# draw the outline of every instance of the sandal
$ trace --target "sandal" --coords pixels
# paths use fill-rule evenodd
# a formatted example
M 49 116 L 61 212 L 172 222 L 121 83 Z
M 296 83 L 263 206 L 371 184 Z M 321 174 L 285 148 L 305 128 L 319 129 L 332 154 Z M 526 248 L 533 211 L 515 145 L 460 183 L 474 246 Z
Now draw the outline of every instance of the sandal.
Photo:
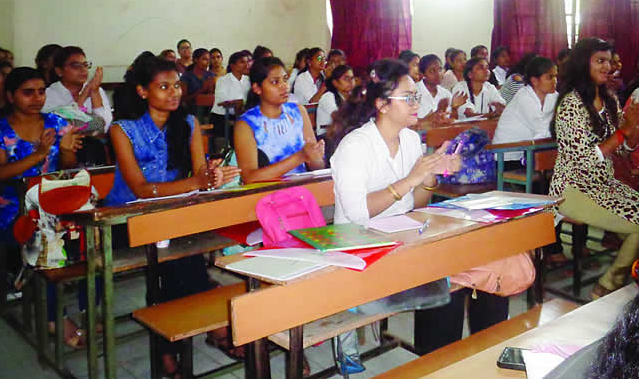
M 66 345 L 72 348 L 77 350 L 81 349 L 86 348 L 86 331 L 80 328 L 71 320 L 67 318 L 64 318 L 63 336 L 63 340 Z M 49 321 L 48 330 L 51 335 L 55 335 L 55 323 Z
M 245 351 L 244 346 L 234 347 L 229 339 L 228 334 L 228 328 L 224 327 L 215 330 L 208 333 L 205 342 L 207 345 L 218 348 L 219 350 L 229 358 L 233 360 L 244 360 L 245 356 Z

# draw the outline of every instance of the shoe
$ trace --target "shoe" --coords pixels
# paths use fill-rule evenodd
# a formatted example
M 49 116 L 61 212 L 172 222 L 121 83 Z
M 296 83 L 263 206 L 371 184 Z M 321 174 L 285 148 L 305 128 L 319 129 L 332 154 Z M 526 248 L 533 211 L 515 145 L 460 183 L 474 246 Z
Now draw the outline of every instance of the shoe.
M 344 353 L 344 359 L 339 358 L 340 366 L 340 371 L 342 375 L 359 373 L 366 370 L 358 357 L 352 357 Z
M 610 290 L 602 286 L 601 284 L 597 283 L 594 287 L 591 293 L 591 296 L 592 300 L 596 300 L 613 292 L 613 290 Z

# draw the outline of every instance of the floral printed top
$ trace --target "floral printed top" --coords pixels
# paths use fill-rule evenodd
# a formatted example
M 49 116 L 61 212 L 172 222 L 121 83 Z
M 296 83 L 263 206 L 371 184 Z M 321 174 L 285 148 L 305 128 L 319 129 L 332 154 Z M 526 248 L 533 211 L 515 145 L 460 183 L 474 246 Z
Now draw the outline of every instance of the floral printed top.
M 558 154 L 555 165 L 549 193 L 552 196 L 561 196 L 568 184 L 585 194 L 598 204 L 615 214 L 635 224 L 639 224 L 639 193 L 615 178 L 612 159 L 608 158 L 601 159 L 595 148 L 615 132 L 617 127 L 612 124 L 608 109 L 604 113 L 606 123 L 604 136 L 600 137 L 593 133 L 589 115 L 579 95 L 573 91 L 562 100 L 557 110 L 556 121 L 555 125 L 558 145 Z M 620 113 L 620 109 L 615 109 L 611 110 Z M 619 120 L 623 119 L 619 113 Z
M 60 140 L 67 130 L 65 127 L 69 124 L 64 119 L 56 115 L 49 113 L 43 113 L 44 123 L 44 129 L 53 128 L 56 130 L 56 138 L 54 143 L 51 147 L 48 155 L 46 159 L 25 171 L 24 173 L 11 179 L 20 179 L 25 177 L 37 176 L 44 173 L 60 170 Z M 25 158 L 37 150 L 38 144 L 23 140 L 13 129 L 6 118 L 0 119 L 0 149 L 5 151 L 8 159 L 8 163 L 19 161 Z M 0 184 L 0 230 L 4 230 L 11 226 L 18 214 L 19 210 L 19 201 L 17 193 L 14 186 L 5 184 Z

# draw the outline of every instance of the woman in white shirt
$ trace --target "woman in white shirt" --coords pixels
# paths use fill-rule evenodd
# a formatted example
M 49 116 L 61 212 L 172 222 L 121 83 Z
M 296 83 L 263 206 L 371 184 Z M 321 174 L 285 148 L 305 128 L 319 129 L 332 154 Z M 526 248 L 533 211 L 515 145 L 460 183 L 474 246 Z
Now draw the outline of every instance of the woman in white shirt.
M 550 137 L 549 125 L 553 117 L 558 95 L 556 91 L 557 83 L 557 67 L 550 59 L 543 57 L 534 57 L 528 65 L 526 71 L 526 86 L 516 93 L 512 101 L 508 104 L 499 120 L 492 143 L 503 143 L 516 142 Z M 524 156 L 522 152 L 505 153 L 506 169 L 516 169 L 521 167 L 518 161 Z
M 459 81 L 463 81 L 463 73 L 465 65 L 467 60 L 466 53 L 461 50 L 454 50 L 450 55 L 451 67 L 452 68 L 445 72 L 442 81 L 442 87 L 443 87 L 451 92 L 453 88 Z
M 295 58 L 295 62 L 291 71 L 289 74 L 288 84 L 291 89 L 293 88 L 293 85 L 298 75 L 301 71 L 305 70 L 307 66 L 307 61 L 306 63 L 308 52 L 311 51 L 307 48 L 305 48 L 299 51 L 298 51 Z
M 300 104 L 305 105 L 312 103 L 317 103 L 321 97 L 326 91 L 326 87 L 323 74 L 325 69 L 326 59 L 324 51 L 320 48 L 316 47 L 309 50 L 307 57 L 307 63 L 306 70 L 299 73 L 293 86 L 293 92 Z
M 488 118 L 500 116 L 506 104 L 498 91 L 492 84 L 488 83 L 490 72 L 487 61 L 482 58 L 473 58 L 466 63 L 463 71 L 464 81 L 459 82 L 453 89 L 452 93 L 463 93 L 469 96 L 466 103 L 459 107 L 458 112 L 459 120 L 484 114 Z
M 493 51 L 492 56 L 492 60 L 496 67 L 492 70 L 495 77 L 499 88 L 504 84 L 507 78 L 507 72 L 510 65 L 510 54 L 508 48 L 504 46 L 499 46 Z
M 340 65 L 333 70 L 331 75 L 326 82 L 327 91 L 321 97 L 318 104 L 316 122 L 317 128 L 316 132 L 318 136 L 326 134 L 326 127 L 332 123 L 332 115 L 342 104 L 349 96 L 354 86 L 355 80 L 353 72 L 351 67 L 347 65 Z
M 431 54 L 422 57 L 419 63 L 419 70 L 423 79 L 416 84 L 418 93 L 421 95 L 420 106 L 418 113 L 420 122 L 424 122 L 429 126 L 439 126 L 449 124 L 451 121 L 450 116 L 457 118 L 456 114 L 457 108 L 466 102 L 467 98 L 464 94 L 457 94 L 454 96 L 446 89 L 440 85 L 442 80 L 442 62 L 436 55 Z
M 250 87 L 250 81 L 248 76 L 249 70 L 249 59 L 250 53 L 243 51 L 232 53 L 229 59 L 229 63 L 227 69 L 227 74 L 217 79 L 215 89 L 215 103 L 211 110 L 210 121 L 214 124 L 213 135 L 217 137 L 223 137 L 225 126 L 225 106 L 231 107 L 229 111 L 232 120 L 241 113 L 247 98 Z M 233 130 L 231 127 L 230 132 L 230 141 L 233 141 L 232 134 Z

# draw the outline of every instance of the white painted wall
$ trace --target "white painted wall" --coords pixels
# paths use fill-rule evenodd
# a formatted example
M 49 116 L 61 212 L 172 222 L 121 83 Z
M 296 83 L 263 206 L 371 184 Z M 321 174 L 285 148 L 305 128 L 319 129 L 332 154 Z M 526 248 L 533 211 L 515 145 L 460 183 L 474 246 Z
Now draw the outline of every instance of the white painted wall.
M 490 44 L 494 18 L 493 13 L 493 6 L 494 0 L 413 0 L 413 39 L 412 44 L 413 50 L 421 56 L 432 53 L 436 54 L 443 59 L 445 51 L 449 46 L 464 50 L 469 55 L 472 47 L 478 44 L 486 45 L 490 50 Z

